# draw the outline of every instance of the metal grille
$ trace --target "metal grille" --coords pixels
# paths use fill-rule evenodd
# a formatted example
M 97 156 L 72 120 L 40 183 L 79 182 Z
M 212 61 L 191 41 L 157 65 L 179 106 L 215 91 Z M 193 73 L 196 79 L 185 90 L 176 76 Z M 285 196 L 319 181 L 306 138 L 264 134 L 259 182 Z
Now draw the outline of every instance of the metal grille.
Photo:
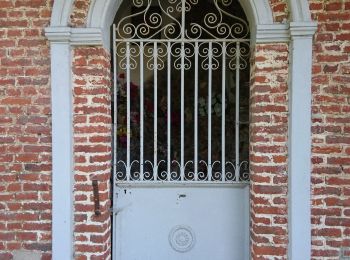
M 231 13 L 232 1 L 228 0 L 176 0 L 158 1 L 134 0 L 131 14 L 124 16 L 113 28 L 114 82 L 114 178 L 117 183 L 139 182 L 200 183 L 239 183 L 249 181 L 248 150 L 241 147 L 247 147 L 248 112 L 243 115 L 246 122 L 240 121 L 242 107 L 240 99 L 241 72 L 247 69 L 249 54 L 249 28 L 245 20 Z M 245 129 L 246 136 L 242 136 L 242 128 Z

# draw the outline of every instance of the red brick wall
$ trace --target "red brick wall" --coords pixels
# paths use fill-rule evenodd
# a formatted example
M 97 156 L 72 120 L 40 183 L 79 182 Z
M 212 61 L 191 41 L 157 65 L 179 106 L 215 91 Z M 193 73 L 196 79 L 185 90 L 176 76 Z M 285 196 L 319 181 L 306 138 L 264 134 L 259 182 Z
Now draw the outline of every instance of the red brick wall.
M 286 259 L 288 238 L 287 225 L 287 190 L 288 186 L 287 179 L 287 162 L 288 100 L 288 88 L 287 84 L 288 76 L 288 44 L 258 44 L 253 55 L 253 63 L 251 69 L 251 111 L 250 144 L 251 190 L 251 247 L 252 259 L 272 259 L 276 257 L 279 259 Z
M 313 18 L 319 22 L 314 44 L 312 90 L 313 95 L 312 104 L 312 138 L 313 142 L 312 149 L 312 160 L 313 164 L 312 175 L 312 237 L 313 259 L 338 259 L 343 255 L 350 257 L 350 126 L 350 1 L 313 1 L 309 3 Z
M 111 108 L 110 55 L 101 47 L 79 47 L 74 49 L 73 54 L 73 76 L 74 86 L 73 90 L 74 104 L 74 143 L 75 165 L 75 178 L 74 195 L 75 201 L 74 205 L 75 210 L 74 214 L 75 224 L 74 232 L 75 238 L 75 256 L 79 259 L 106 259 L 110 252 L 111 237 L 110 234 L 110 216 L 109 212 L 110 204 L 110 194 L 111 152 Z M 94 208 L 92 187 L 91 183 L 92 179 L 97 179 L 99 183 L 99 191 L 102 216 L 94 216 Z
M 43 0 L 27 1 L 2 1 L 0 3 L 0 259 L 11 259 L 13 251 L 21 249 L 34 250 L 44 258 L 49 258 L 51 249 L 51 122 L 50 99 L 50 64 L 48 43 L 43 34 L 43 27 L 48 26 L 51 13 L 52 1 Z
M 0 0 L 0 259 L 11 259 L 15 250 L 29 250 L 46 260 L 51 256 L 51 154 L 50 63 L 48 43 L 43 35 L 43 28 L 49 25 L 53 0 Z M 313 18 L 320 23 L 315 38 L 313 61 L 312 164 L 312 249 L 313 259 L 338 259 L 344 254 L 350 255 L 350 217 L 350 42 L 350 0 L 331 0 L 327 1 L 309 0 Z M 258 44 L 254 51 L 251 80 L 251 209 L 252 219 L 251 238 L 253 259 L 286 259 L 288 238 L 287 221 L 287 108 L 288 44 Z M 73 70 L 75 178 L 74 194 L 75 202 L 75 245 L 76 259 L 106 259 L 110 253 L 109 182 L 111 164 L 110 72 L 109 55 L 101 48 L 80 48 L 73 48 Z M 90 0 L 76 0 L 70 18 L 70 25 L 84 28 Z M 270 0 L 275 22 L 281 22 L 289 16 L 285 0 Z M 98 217 L 93 215 L 93 203 L 91 181 L 94 177 L 98 179 L 101 199 L 102 215 Z

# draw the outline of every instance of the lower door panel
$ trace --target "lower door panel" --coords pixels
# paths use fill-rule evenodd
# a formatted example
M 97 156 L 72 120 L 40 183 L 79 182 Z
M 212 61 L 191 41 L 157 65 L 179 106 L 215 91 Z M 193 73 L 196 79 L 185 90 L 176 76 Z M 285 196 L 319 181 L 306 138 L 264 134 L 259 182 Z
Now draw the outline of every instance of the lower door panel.
M 116 193 L 116 201 L 114 258 L 116 260 L 244 260 L 249 258 L 249 186 L 224 186 L 190 187 L 186 186 L 174 187 L 168 186 L 164 187 L 160 186 L 146 187 L 142 186 L 124 187 L 117 186 Z

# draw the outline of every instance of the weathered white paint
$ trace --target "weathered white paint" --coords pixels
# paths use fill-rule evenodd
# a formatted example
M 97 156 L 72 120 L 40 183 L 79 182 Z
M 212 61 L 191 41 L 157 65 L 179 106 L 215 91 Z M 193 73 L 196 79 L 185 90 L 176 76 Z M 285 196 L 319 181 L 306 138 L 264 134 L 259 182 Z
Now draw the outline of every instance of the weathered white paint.
M 25 250 L 15 250 L 11 252 L 13 256 L 13 260 L 36 260 L 41 259 L 41 253 L 37 251 Z
M 119 186 L 116 191 L 118 195 L 117 216 L 116 250 L 113 256 L 113 260 L 127 260 L 131 259 L 138 260 L 152 259 L 183 260 L 211 259 L 230 260 L 249 260 L 249 217 L 249 207 L 249 185 L 236 186 L 224 185 L 188 186 L 183 184 L 178 186 L 170 184 L 162 186 L 147 186 L 139 185 L 128 187 Z M 176 247 L 176 242 L 172 240 L 172 232 L 175 227 L 182 227 L 189 228 L 193 234 L 193 238 L 180 235 L 179 248 Z M 187 252 L 179 252 L 175 249 L 183 249 Z M 133 250 L 134 245 L 138 248 Z
M 311 201 L 310 189 L 311 185 L 311 97 L 312 99 L 311 86 L 312 50 L 312 37 L 316 29 L 316 24 L 311 22 L 305 23 L 291 23 L 290 63 L 289 84 L 289 129 L 288 158 L 289 162 L 288 177 L 288 194 L 289 198 L 288 203 L 288 223 L 289 245 L 288 254 L 290 260 L 310 259 L 311 255 L 311 211 L 310 207 Z
M 56 26 L 67 26 L 69 21 L 69 17 L 72 9 L 74 0 L 55 0 L 54 3 L 51 17 L 50 24 L 51 27 Z
M 291 21 L 294 22 L 312 22 L 311 16 L 309 8 L 309 2 L 306 0 L 289 0 L 287 1 L 291 15 Z
M 248 20 L 249 20 L 251 26 L 255 26 L 261 24 L 273 24 L 273 17 L 271 8 L 268 0 L 239 0 L 239 2 L 242 7 L 243 8 Z
M 280 27 L 278 31 L 274 26 L 272 12 L 268 0 L 239 0 L 240 4 L 242 7 L 246 15 L 249 22 L 251 34 L 251 39 L 252 45 L 261 41 L 261 35 L 265 34 L 260 30 L 266 28 L 266 27 L 271 28 L 276 33 L 273 35 L 269 33 L 269 39 L 266 39 L 266 41 L 274 42 L 279 41 L 281 37 L 279 35 L 281 32 Z M 288 34 L 288 25 L 285 29 L 285 33 L 283 30 L 282 34 Z
M 45 29 L 45 34 L 47 38 L 51 41 L 55 41 L 59 42 L 63 39 L 68 42 L 72 45 L 103 45 L 102 35 L 103 35 L 101 28 L 81 28 L 59 27 L 49 27 Z
M 290 42 L 289 25 L 287 24 L 258 24 L 256 28 L 255 39 L 255 43 L 263 43 L 282 42 Z
M 87 28 L 81 28 L 78 36 L 71 36 L 75 34 L 68 26 L 69 16 L 72 10 L 73 0 L 55 0 L 51 20 L 51 27 L 47 28 L 47 35 L 56 33 L 54 37 L 48 39 L 52 41 L 51 56 L 52 86 L 53 142 L 53 259 L 72 259 L 73 232 L 72 225 L 73 221 L 71 217 L 73 200 L 72 193 L 72 146 L 72 130 L 71 113 L 72 109 L 71 96 L 66 95 L 71 88 L 71 77 L 69 45 L 104 45 L 109 51 L 109 41 L 110 37 L 109 28 L 121 0 L 94 0 L 89 12 Z M 310 242 L 311 234 L 306 235 L 305 231 L 310 230 L 310 162 L 302 163 L 298 165 L 300 158 L 310 158 L 311 133 L 309 116 L 310 106 L 299 114 L 299 105 L 305 107 L 311 103 L 298 102 L 295 93 L 301 92 L 306 96 L 297 96 L 306 101 L 311 100 L 311 58 L 307 61 L 304 57 L 311 57 L 311 31 L 308 37 L 304 38 L 296 37 L 296 31 L 303 31 L 298 29 L 312 24 L 307 0 L 288 0 L 289 8 L 291 12 L 292 21 L 300 23 L 291 25 L 291 32 L 293 41 L 291 45 L 291 56 L 290 87 L 291 91 L 290 106 L 290 116 L 291 124 L 289 134 L 289 149 L 292 154 L 289 163 L 289 174 L 290 178 L 289 187 L 290 200 L 289 205 L 289 229 L 291 230 L 289 240 L 290 245 L 289 252 L 290 259 L 309 259 L 311 247 Z M 285 41 L 287 25 L 283 28 L 274 24 L 271 9 L 267 0 L 240 0 L 251 26 L 252 38 L 256 37 L 255 41 L 268 42 Z M 64 85 L 65 92 L 60 95 L 54 92 Z M 300 236 L 296 236 L 301 231 L 306 238 L 303 242 L 299 241 Z M 308 157 L 300 156 L 301 151 L 306 151 Z M 57 42 L 68 41 L 61 46 Z M 301 114 L 306 116 L 303 120 L 299 119 Z M 59 143 L 59 140 L 65 140 L 65 145 Z M 100 33 L 96 33 L 95 29 L 99 29 Z M 299 122 L 304 123 L 296 127 Z M 62 231 L 56 229 L 60 226 Z M 302 177 L 300 173 L 306 173 Z M 270 38 L 265 34 L 270 34 Z
M 93 0 L 90 6 L 89 13 L 87 21 L 87 27 L 101 28 L 102 32 L 102 37 L 103 45 L 109 52 L 110 48 L 110 39 L 111 35 L 110 30 L 113 20 L 118 9 L 122 1 L 123 0 Z
M 71 61 L 71 47 L 67 40 L 66 42 L 51 42 L 51 81 L 52 121 L 52 172 L 52 252 L 54 260 L 69 259 L 73 259 L 73 156 L 72 104 Z

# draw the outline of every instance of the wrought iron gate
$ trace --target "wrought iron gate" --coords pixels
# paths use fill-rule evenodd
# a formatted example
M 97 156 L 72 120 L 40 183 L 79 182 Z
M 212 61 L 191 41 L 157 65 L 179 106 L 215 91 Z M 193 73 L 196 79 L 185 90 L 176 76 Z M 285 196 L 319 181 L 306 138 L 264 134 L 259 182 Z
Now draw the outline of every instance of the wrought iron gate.
M 240 184 L 249 182 L 248 159 L 248 111 L 243 112 L 240 102 L 240 86 L 242 82 L 241 72 L 247 68 L 249 55 L 249 28 L 244 19 L 231 13 L 232 0 L 212 0 L 208 1 L 188 0 L 133 0 L 133 6 L 129 14 L 124 16 L 113 28 L 114 114 L 114 186 L 151 184 L 153 185 Z

